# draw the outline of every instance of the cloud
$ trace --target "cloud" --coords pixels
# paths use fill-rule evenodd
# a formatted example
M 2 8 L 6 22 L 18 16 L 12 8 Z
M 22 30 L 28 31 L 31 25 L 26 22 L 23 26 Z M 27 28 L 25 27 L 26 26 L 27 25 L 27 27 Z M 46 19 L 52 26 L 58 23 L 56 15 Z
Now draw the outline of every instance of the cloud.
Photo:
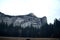
M 0 11 L 6 14 L 11 15 L 23 15 L 27 14 L 31 12 L 35 14 L 36 16 L 40 17 L 47 16 L 48 21 L 50 24 L 51 20 L 53 23 L 54 18 L 56 17 L 56 18 L 60 17 L 59 15 L 60 13 L 60 0 L 0 0 L 0 6 L 1 4 L 0 9 Z M 52 19 L 52 18 L 53 18 L 53 19 Z

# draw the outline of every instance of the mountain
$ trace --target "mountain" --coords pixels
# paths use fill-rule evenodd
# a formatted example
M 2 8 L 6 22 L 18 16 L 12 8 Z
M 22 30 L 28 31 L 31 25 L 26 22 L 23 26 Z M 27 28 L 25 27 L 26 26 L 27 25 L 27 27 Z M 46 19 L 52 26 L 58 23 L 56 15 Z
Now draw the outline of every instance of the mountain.
M 19 26 L 23 27 L 24 28 L 29 26 L 30 28 L 32 24 L 33 27 L 39 28 L 43 25 L 47 23 L 47 18 L 45 17 L 39 18 L 37 17 L 32 13 L 25 15 L 14 16 L 6 15 L 0 12 L 0 23 L 4 22 L 6 24 L 9 26 L 9 25 L 13 24 L 14 27 Z

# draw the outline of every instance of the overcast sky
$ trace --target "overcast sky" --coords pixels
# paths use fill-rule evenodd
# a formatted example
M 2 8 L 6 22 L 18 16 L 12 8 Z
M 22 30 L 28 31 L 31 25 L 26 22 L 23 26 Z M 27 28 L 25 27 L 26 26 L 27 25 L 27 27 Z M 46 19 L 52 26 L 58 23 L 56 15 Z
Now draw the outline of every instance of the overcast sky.
M 60 0 L 0 0 L 0 12 L 2 12 L 9 15 L 25 15 L 30 13 L 34 13 L 37 17 L 41 17 L 46 16 L 48 21 L 48 23 L 53 23 L 54 19 L 57 18 L 59 19 L 60 17 Z

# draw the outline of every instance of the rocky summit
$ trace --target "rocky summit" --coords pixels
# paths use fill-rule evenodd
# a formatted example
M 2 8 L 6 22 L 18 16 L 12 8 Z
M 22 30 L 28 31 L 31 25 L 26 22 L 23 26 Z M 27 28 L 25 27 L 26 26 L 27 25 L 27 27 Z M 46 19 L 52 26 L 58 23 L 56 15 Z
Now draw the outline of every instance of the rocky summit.
M 0 13 L 0 23 L 4 22 L 6 24 L 9 26 L 9 25 L 13 24 L 14 28 L 16 26 L 20 26 L 24 28 L 27 27 L 31 27 L 31 25 L 34 27 L 39 28 L 43 25 L 47 23 L 47 18 L 45 16 L 41 18 L 36 17 L 33 13 L 32 13 L 25 15 L 13 16 L 7 15 L 1 12 Z

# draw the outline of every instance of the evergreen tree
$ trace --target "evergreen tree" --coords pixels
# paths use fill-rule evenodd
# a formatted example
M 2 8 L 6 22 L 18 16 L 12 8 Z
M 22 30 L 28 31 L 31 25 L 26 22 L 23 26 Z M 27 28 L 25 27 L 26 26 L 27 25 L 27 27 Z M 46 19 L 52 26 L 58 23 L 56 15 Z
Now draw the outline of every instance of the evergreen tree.
M 60 21 L 56 19 L 55 18 L 54 25 L 54 33 L 53 37 L 60 37 Z

